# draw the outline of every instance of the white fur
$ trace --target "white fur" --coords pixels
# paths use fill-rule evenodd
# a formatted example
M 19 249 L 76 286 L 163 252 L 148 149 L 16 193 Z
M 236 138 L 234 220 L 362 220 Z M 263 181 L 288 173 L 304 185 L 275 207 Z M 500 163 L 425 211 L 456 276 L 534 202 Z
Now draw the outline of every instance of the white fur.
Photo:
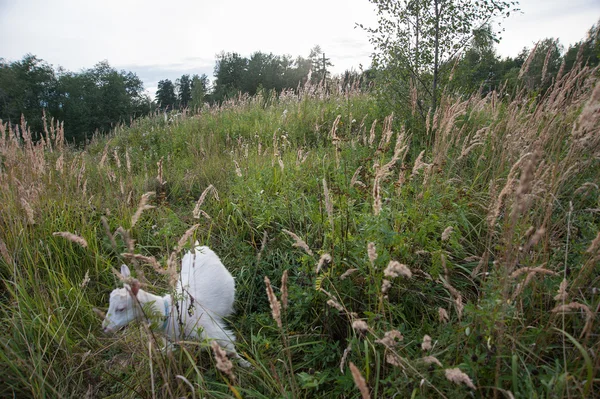
M 232 315 L 235 291 L 234 279 L 215 253 L 210 248 L 196 244 L 194 253 L 187 252 L 182 261 L 182 267 L 176 291 L 175 302 L 170 294 L 161 297 L 125 284 L 123 288 L 116 289 L 111 293 L 109 308 L 102 327 L 105 332 L 114 332 L 135 320 L 143 320 L 152 321 L 157 329 L 161 329 L 173 341 L 188 339 L 214 339 L 230 353 L 239 358 L 241 364 L 248 365 L 246 361 L 240 358 L 234 349 L 235 335 L 226 327 L 223 319 Z M 126 277 L 130 277 L 130 272 L 127 266 L 123 265 L 120 272 Z

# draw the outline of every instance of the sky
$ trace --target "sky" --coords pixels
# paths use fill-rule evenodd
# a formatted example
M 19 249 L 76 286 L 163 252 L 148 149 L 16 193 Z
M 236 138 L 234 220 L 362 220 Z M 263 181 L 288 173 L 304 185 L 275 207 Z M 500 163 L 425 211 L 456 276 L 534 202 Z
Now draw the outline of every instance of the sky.
M 372 49 L 366 33 L 355 25 L 376 26 L 375 6 L 366 0 L 114 0 L 0 0 L 0 57 L 10 61 L 20 60 L 27 53 L 34 54 L 55 67 L 61 66 L 72 71 L 79 71 L 107 59 L 112 67 L 135 72 L 143 81 L 148 92 L 153 96 L 159 79 L 175 80 L 183 74 L 206 74 L 212 79 L 216 55 L 223 51 L 234 52 L 247 56 L 256 51 L 307 57 L 311 48 L 318 44 L 334 64 L 333 73 L 341 73 L 348 69 L 369 66 Z M 566 48 L 584 37 L 591 26 L 600 19 L 600 0 L 520 0 L 520 11 L 503 21 L 504 33 L 496 51 L 502 56 L 516 56 L 523 47 L 531 48 L 536 41 L 548 37 L 558 37 Z

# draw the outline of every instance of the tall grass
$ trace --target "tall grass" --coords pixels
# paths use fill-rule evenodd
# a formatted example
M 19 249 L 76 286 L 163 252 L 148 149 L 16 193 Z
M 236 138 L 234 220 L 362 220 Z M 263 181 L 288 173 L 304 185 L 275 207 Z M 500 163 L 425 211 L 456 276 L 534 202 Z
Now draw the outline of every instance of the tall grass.
M 92 141 L 83 151 L 65 146 L 61 126 L 51 122 L 42 141 L 33 142 L 26 124 L 0 127 L 0 273 L 3 282 L 0 304 L 0 362 L 3 368 L 0 396 L 57 397 L 464 397 L 576 397 L 597 395 L 598 307 L 599 222 L 600 94 L 596 71 L 580 66 L 559 79 L 542 98 L 530 98 L 523 92 L 512 98 L 496 92 L 463 100 L 447 93 L 422 130 L 408 131 L 380 110 L 369 94 L 306 87 L 299 95 L 289 92 L 277 97 L 241 97 L 216 108 L 205 107 L 192 114 L 155 115 Z M 239 337 L 238 351 L 254 365 L 251 369 L 231 368 L 220 352 L 205 342 L 181 343 L 179 352 L 164 353 L 160 337 L 141 324 L 112 336 L 103 336 L 94 308 L 106 307 L 109 292 L 119 283 L 111 269 L 121 263 L 131 263 L 139 279 L 157 293 L 169 291 L 169 272 L 178 262 L 186 231 L 215 249 L 237 280 L 237 315 L 229 321 Z

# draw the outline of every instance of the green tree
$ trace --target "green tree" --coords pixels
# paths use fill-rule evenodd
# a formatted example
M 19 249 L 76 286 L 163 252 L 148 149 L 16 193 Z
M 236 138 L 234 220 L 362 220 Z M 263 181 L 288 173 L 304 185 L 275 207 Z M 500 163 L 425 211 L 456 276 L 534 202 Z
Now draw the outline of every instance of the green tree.
M 330 60 L 330 59 L 326 57 L 324 52 L 318 44 L 311 49 L 309 56 L 310 61 L 312 70 L 311 79 L 314 83 L 322 82 L 326 82 L 331 76 L 330 69 L 333 65 Z
M 248 61 L 245 57 L 241 57 L 238 53 L 222 53 L 218 55 L 214 72 L 215 79 L 213 95 L 215 101 L 220 102 L 236 96 L 238 92 L 242 92 L 244 87 L 244 81 L 248 65 Z
M 191 80 L 189 75 L 185 74 L 180 78 L 176 80 L 177 93 L 177 97 L 178 103 L 180 108 L 187 108 L 190 101 L 192 97 L 191 92 Z
M 42 132 L 42 110 L 47 107 L 55 94 L 56 78 L 53 68 L 47 63 L 33 55 L 27 53 L 22 60 L 10 63 L 0 58 L 0 119 L 13 124 L 19 124 L 22 114 L 34 132 Z
M 487 24 L 494 17 L 510 15 L 511 8 L 517 5 L 518 1 L 479 0 L 369 0 L 377 6 L 378 26 L 374 28 L 364 28 L 370 35 L 370 40 L 376 49 L 373 59 L 373 64 L 380 72 L 379 81 L 391 104 L 399 101 L 406 103 L 411 98 L 419 104 L 422 117 L 426 114 L 428 108 L 436 108 L 440 85 L 445 83 L 445 77 L 441 68 L 468 44 L 474 32 Z
M 557 74 L 559 70 L 562 60 L 561 54 L 563 49 L 559 42 L 559 39 L 547 38 L 539 41 L 535 48 L 535 52 L 527 63 L 524 72 L 520 78 L 526 88 L 532 92 L 543 92 L 549 88 Z M 523 49 L 519 57 L 521 59 L 528 59 L 530 52 L 528 49 Z
M 127 123 L 133 118 L 147 114 L 151 109 L 151 101 L 144 92 L 143 82 L 133 72 L 118 71 L 110 66 L 108 62 L 104 61 L 97 64 L 92 68 L 76 73 L 60 70 L 54 96 L 48 105 L 51 115 L 65 123 L 65 134 L 68 141 L 82 142 L 91 136 L 95 131 L 106 132 L 119 123 Z
M 569 48 L 564 56 L 566 71 L 569 71 L 578 60 L 592 66 L 598 65 L 600 62 L 600 20 L 590 28 L 585 39 L 569 47 Z
M 197 75 L 193 75 L 191 82 L 191 98 L 190 105 L 194 110 L 200 107 L 205 103 L 205 98 L 208 92 L 208 78 L 206 74 L 202 74 L 201 76 Z
M 159 80 L 156 95 L 156 101 L 161 109 L 167 110 L 171 110 L 176 107 L 177 99 L 175 92 L 175 87 L 170 79 Z
M 480 89 L 484 95 L 496 88 L 501 84 L 502 76 L 502 64 L 494 49 L 494 41 L 491 31 L 491 27 L 488 25 L 475 32 L 469 46 L 459 59 L 450 59 L 448 67 L 454 68 L 453 77 L 448 86 L 455 92 L 459 92 L 465 95 L 470 95 Z

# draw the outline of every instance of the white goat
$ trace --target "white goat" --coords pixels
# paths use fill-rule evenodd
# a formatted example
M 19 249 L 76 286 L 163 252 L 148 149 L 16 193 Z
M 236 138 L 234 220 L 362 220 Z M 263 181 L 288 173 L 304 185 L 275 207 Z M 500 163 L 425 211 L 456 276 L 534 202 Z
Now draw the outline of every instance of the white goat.
M 111 334 L 135 320 L 156 321 L 153 325 L 173 341 L 180 339 L 214 339 L 229 353 L 238 358 L 241 365 L 248 367 L 249 363 L 238 355 L 234 347 L 235 336 L 225 325 L 223 318 L 230 316 L 233 312 L 235 289 L 234 279 L 215 253 L 207 247 L 196 244 L 194 253 L 187 252 L 182 261 L 182 267 L 174 300 L 170 294 L 163 296 L 154 295 L 141 289 L 136 279 L 129 285 L 113 290 L 110 296 L 109 308 L 103 324 L 103 331 Z M 121 274 L 125 277 L 131 277 L 130 270 L 126 265 L 121 265 Z

